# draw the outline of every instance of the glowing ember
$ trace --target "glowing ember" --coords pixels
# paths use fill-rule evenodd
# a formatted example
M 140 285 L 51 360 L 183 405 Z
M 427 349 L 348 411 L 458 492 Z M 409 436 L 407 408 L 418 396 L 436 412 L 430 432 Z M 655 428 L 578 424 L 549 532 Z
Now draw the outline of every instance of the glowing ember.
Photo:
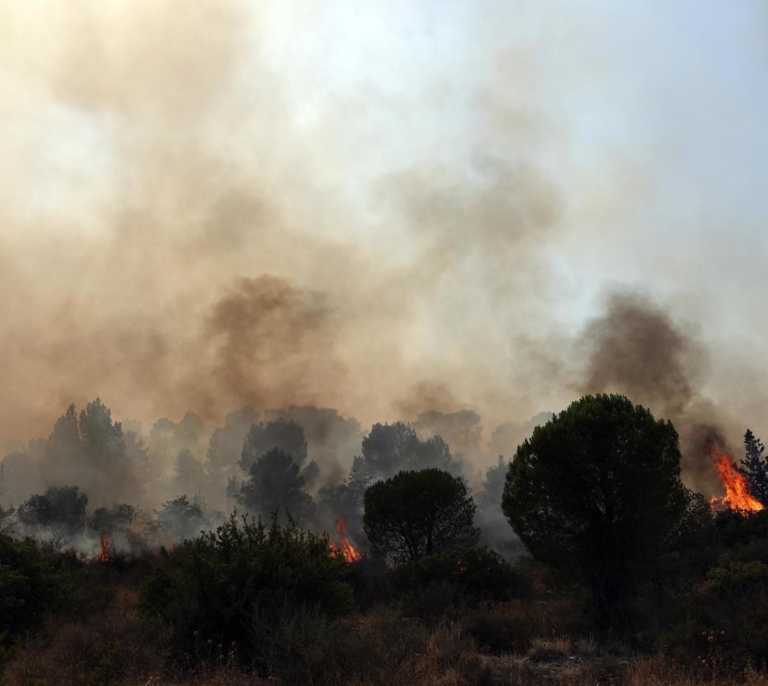
M 107 532 L 102 532 L 99 537 L 100 545 L 100 551 L 98 554 L 98 560 L 102 562 L 108 562 L 110 558 L 109 552 L 110 546 L 109 536 Z
M 731 458 L 725 454 L 708 447 L 705 452 L 713 458 L 718 474 L 726 489 L 726 495 L 721 498 L 713 496 L 710 502 L 713 507 L 722 507 L 736 510 L 749 511 L 757 511 L 765 509 L 763 504 L 753 497 L 749 492 L 746 478 L 739 472 Z

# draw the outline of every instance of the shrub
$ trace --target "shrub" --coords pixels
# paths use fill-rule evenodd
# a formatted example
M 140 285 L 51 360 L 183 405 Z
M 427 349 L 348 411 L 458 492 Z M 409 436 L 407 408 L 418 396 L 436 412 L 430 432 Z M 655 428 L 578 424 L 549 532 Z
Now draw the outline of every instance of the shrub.
M 218 644 L 229 645 L 243 663 L 263 668 L 258 658 L 260 644 L 269 639 L 283 617 L 300 610 L 315 611 L 326 617 L 340 616 L 353 607 L 353 592 L 347 581 L 350 571 L 344 559 L 331 554 L 326 538 L 300 530 L 290 518 L 285 526 L 280 526 L 275 515 L 269 528 L 260 519 L 256 521 L 243 517 L 241 525 L 233 514 L 225 524 L 193 541 L 186 541 L 173 552 L 165 552 L 165 563 L 146 580 L 141 591 L 141 603 L 146 613 L 153 615 L 174 628 L 174 643 L 180 657 L 192 655 L 197 639 L 213 640 Z
M 503 601 L 528 595 L 531 589 L 529 579 L 495 552 L 485 547 L 468 548 L 459 546 L 449 548 L 424 557 L 420 560 L 395 569 L 392 573 L 394 588 L 402 589 L 401 594 L 410 602 L 411 608 L 418 614 L 427 615 L 444 610 L 447 604 L 474 603 L 480 601 Z
M 736 595 L 740 596 L 746 593 L 763 590 L 768 582 L 768 565 L 760 561 L 744 562 L 732 561 L 727 558 L 723 558 L 719 566 L 708 572 L 707 591 L 723 595 Z
M 33 539 L 16 540 L 0 533 L 0 656 L 11 648 L 25 631 L 36 629 L 41 626 L 47 614 L 62 608 L 72 593 L 67 556 L 54 551 L 52 546 L 39 544 Z

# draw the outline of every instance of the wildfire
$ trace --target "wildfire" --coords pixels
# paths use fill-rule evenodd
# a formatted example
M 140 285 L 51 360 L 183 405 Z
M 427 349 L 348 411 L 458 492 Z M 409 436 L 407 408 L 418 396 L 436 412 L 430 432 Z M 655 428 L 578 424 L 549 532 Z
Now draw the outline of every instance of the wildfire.
M 746 511 L 757 511 L 765 509 L 763 504 L 753 497 L 749 492 L 746 479 L 737 469 L 732 459 L 727 455 L 709 447 L 705 450 L 713 459 L 720 478 L 726 488 L 726 495 L 721 498 L 713 496 L 710 502 L 713 507 L 723 507 L 731 509 Z
M 338 514 L 335 521 L 339 539 L 339 546 L 326 534 L 329 547 L 333 555 L 338 555 L 343 556 L 344 560 L 349 563 L 355 562 L 361 559 L 362 555 L 354 548 L 347 538 L 347 526 L 345 520 Z
M 102 562 L 108 562 L 110 558 L 110 545 L 109 536 L 107 532 L 102 532 L 99 538 L 100 546 L 100 550 L 98 554 L 98 560 Z

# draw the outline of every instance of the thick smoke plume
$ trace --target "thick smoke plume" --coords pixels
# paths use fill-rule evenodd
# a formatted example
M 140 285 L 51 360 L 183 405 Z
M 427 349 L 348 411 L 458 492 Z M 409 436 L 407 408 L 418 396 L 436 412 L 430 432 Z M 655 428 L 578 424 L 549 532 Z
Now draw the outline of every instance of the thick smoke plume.
M 0 84 L 12 104 L 0 137 L 0 150 L 28 140 L 28 147 L 2 156 L 0 178 L 9 183 L 0 205 L 0 374 L 5 382 L 0 408 L 0 445 L 44 434 L 63 406 L 102 397 L 117 414 L 151 424 L 158 416 L 179 417 L 189 410 L 215 426 L 233 409 L 248 405 L 259 411 L 293 404 L 334 407 L 368 425 L 432 410 L 454 412 L 468 407 L 497 423 L 514 415 L 530 416 L 528 402 L 510 389 L 504 369 L 510 331 L 525 318 L 530 324 L 537 299 L 552 289 L 541 238 L 558 236 L 562 200 L 552 181 L 528 159 L 513 156 L 503 162 L 484 156 L 464 171 L 429 157 L 405 162 L 389 158 L 354 195 L 342 182 L 355 176 L 340 156 L 340 136 L 330 121 L 302 124 L 282 86 L 280 70 L 265 57 L 271 19 L 250 3 L 202 1 L 182 12 L 169 0 L 98 4 L 83 0 L 67 6 L 4 5 L 0 13 Z M 487 116 L 501 104 L 486 94 L 472 108 L 488 136 Z M 370 124 L 364 112 L 350 118 L 347 137 Z
M 111 472 L 93 463 L 93 441 L 60 438 L 74 465 L 86 465 L 92 506 L 118 497 L 154 506 L 190 487 L 216 483 L 208 498 L 222 497 L 228 480 L 243 478 L 237 467 L 243 440 L 252 425 L 282 419 L 302 425 L 308 444 L 307 460 L 319 466 L 312 497 L 326 488 L 343 488 L 372 424 L 410 420 L 422 441 L 440 435 L 469 466 L 463 471 L 476 485 L 501 453 L 508 459 L 544 411 L 561 410 L 577 392 L 620 391 L 673 420 L 684 438 L 686 480 L 707 486 L 700 443 L 712 434 L 734 443 L 737 430 L 704 389 L 708 381 L 705 346 L 662 308 L 633 294 L 613 297 L 605 314 L 586 326 L 573 366 L 574 334 L 583 321 L 585 280 L 602 273 L 597 246 L 623 235 L 607 229 L 654 176 L 623 162 L 586 179 L 579 164 L 567 171 L 569 143 L 563 123 L 546 105 L 546 64 L 534 46 L 503 44 L 486 62 L 450 63 L 403 96 L 383 78 L 380 83 L 344 64 L 345 79 L 310 92 L 295 84 L 296 68 L 280 56 L 309 55 L 294 20 L 306 14 L 303 6 L 200 0 L 182 8 L 173 0 L 65 3 L 4 3 L 0 8 L 0 96 L 4 105 L 0 142 L 0 438 L 6 482 L 22 496 L 72 479 L 45 449 L 54 423 L 73 402 L 79 413 L 99 396 L 113 415 L 100 414 L 114 459 Z M 448 120 L 447 112 L 460 112 L 462 136 L 421 144 L 421 127 Z M 492 22 L 468 36 L 463 55 L 485 54 Z M 398 148 L 380 133 L 409 127 L 410 139 Z M 115 482 L 132 485 L 134 476 L 142 486 L 116 494 Z M 117 436 L 115 418 L 134 420 Z M 175 479 L 173 494 L 156 486 Z M 567 71 L 568 81 L 579 82 L 585 75 Z M 385 57 L 409 61 L 410 53 Z
M 611 392 L 625 394 L 634 401 L 650 408 L 656 416 L 670 419 L 680 434 L 683 457 L 683 479 L 694 489 L 711 493 L 717 482 L 712 471 L 711 459 L 703 452 L 710 441 L 720 447 L 737 446 L 744 429 L 732 416 L 709 399 L 702 390 L 707 380 L 708 356 L 695 332 L 674 321 L 670 313 L 645 296 L 634 292 L 623 292 L 610 295 L 607 300 L 605 313 L 588 324 L 577 346 L 579 357 L 585 361 L 585 367 L 576 388 L 579 393 Z

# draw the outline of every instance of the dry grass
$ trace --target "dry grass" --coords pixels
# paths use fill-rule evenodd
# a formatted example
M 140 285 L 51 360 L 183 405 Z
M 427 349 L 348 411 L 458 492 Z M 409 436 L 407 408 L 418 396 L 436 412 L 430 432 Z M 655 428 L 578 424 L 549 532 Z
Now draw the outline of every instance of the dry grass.
M 643 657 L 603 647 L 587 632 L 580 631 L 578 603 L 562 599 L 518 601 L 452 614 L 452 621 L 429 625 L 383 609 L 337 622 L 310 613 L 286 619 L 262 647 L 267 678 L 243 672 L 227 649 L 200 637 L 199 649 L 185 659 L 171 653 L 168 634 L 140 619 L 137 607 L 137 580 L 116 579 L 113 600 L 99 611 L 85 617 L 60 618 L 38 635 L 29 638 L 3 676 L 3 686 L 91 686 L 188 684 L 194 686 L 499 686 L 527 685 L 596 686 L 768 686 L 767 673 L 752 668 L 737 670 L 715 652 L 689 665 L 661 654 Z

